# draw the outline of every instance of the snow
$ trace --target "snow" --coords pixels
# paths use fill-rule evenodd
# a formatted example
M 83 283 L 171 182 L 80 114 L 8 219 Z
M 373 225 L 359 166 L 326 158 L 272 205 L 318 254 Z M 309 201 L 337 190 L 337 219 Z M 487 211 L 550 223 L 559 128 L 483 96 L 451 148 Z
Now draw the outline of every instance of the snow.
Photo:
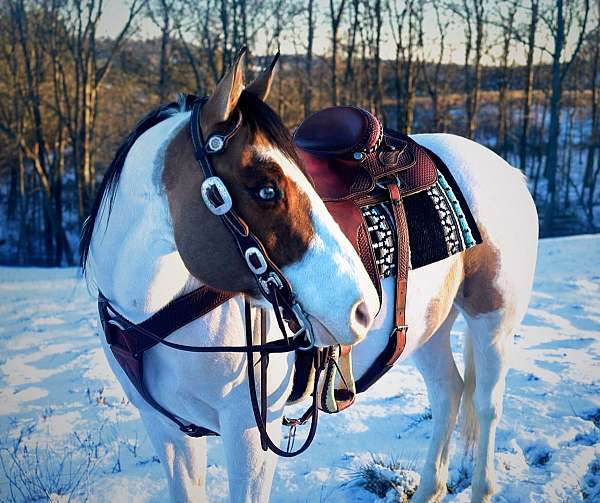
M 135 408 L 126 401 L 103 356 L 95 327 L 95 304 L 75 269 L 0 268 L 0 464 L 0 499 L 31 500 L 38 494 L 21 493 L 23 482 L 10 485 L 7 478 L 21 468 L 46 489 L 45 500 L 66 501 L 64 493 L 74 493 L 72 500 L 158 502 L 168 498 L 164 476 Z M 530 308 L 512 346 L 512 368 L 508 376 L 503 416 L 498 429 L 495 464 L 499 491 L 494 502 L 600 501 L 600 235 L 542 240 L 540 248 L 536 282 Z M 432 424 L 424 384 L 411 362 L 394 368 L 350 409 L 338 415 L 322 416 L 314 445 L 298 459 L 280 459 L 273 486 L 272 501 L 308 502 L 393 501 L 396 495 L 392 489 L 382 499 L 357 482 L 357 473 L 373 459 L 383 460 L 381 475 L 396 484 L 414 485 L 425 457 Z M 452 439 L 448 502 L 468 502 L 473 460 L 463 455 L 458 431 Z M 227 477 L 220 439 L 209 439 L 208 493 L 210 501 L 227 501 Z M 453 345 L 460 366 L 464 325 L 460 319 L 453 332 Z

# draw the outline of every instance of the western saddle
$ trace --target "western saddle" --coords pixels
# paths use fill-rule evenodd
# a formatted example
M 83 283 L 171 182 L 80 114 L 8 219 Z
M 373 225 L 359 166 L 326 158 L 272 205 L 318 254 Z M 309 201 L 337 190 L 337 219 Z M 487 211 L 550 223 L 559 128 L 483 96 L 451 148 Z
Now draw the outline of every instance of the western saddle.
M 311 115 L 302 122 L 295 132 L 294 141 L 307 171 L 326 206 L 358 253 L 381 299 L 381 277 L 395 268 L 396 281 L 394 325 L 385 348 L 368 371 L 354 384 L 351 373 L 350 348 L 341 348 L 339 369 L 345 389 L 337 389 L 329 400 L 322 399 L 320 405 L 328 412 L 336 412 L 349 406 L 354 400 L 354 393 L 365 391 L 390 369 L 405 348 L 407 327 L 405 313 L 408 273 L 410 265 L 409 233 L 402 199 L 431 187 L 437 180 L 437 170 L 435 162 L 426 150 L 408 137 L 392 131 L 384 130 L 378 119 L 366 110 L 350 106 L 339 106 L 324 109 Z M 383 220 L 377 218 L 376 208 L 381 203 L 390 203 L 393 229 Z M 379 237 L 379 242 L 374 243 L 373 236 Z

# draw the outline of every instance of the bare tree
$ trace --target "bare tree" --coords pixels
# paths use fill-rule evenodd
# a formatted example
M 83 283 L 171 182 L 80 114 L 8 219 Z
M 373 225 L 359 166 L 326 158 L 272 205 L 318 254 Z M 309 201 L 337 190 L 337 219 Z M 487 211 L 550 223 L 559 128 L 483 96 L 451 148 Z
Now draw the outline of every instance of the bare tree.
M 448 91 L 449 82 L 447 78 L 442 78 L 443 63 L 446 55 L 446 38 L 450 22 L 448 17 L 443 16 L 440 5 L 436 2 L 432 2 L 436 19 L 436 25 L 438 33 L 438 52 L 437 59 L 431 63 L 422 65 L 422 71 L 423 79 L 432 103 L 432 131 L 445 131 L 446 126 L 445 113 L 445 107 L 443 101 Z
M 500 7 L 506 7 L 505 12 L 501 11 L 499 21 L 502 33 L 502 50 L 500 58 L 500 68 L 498 100 L 498 134 L 496 140 L 496 151 L 502 155 L 506 155 L 508 148 L 508 137 L 509 122 L 508 111 L 509 91 L 512 79 L 512 68 L 509 63 L 509 57 L 515 29 L 515 19 L 517 11 L 518 2 L 514 0 L 509 0 Z
M 312 77 L 313 55 L 314 36 L 316 19 L 315 4 L 314 0 L 307 0 L 307 40 L 305 66 L 305 71 L 307 84 L 304 87 L 304 112 L 305 116 L 311 113 L 312 99 Z
M 337 75 L 338 34 L 341 21 L 345 6 L 346 0 L 341 0 L 337 7 L 334 0 L 329 0 L 330 25 L 331 29 L 332 52 L 331 61 L 331 76 L 332 80 L 331 85 L 331 104 L 335 106 L 338 102 Z
M 531 116 L 533 92 L 533 77 L 534 69 L 533 62 L 536 45 L 536 35 L 538 27 L 539 11 L 539 0 L 531 0 L 531 10 L 530 19 L 528 27 L 525 85 L 523 104 L 523 115 L 519 143 L 519 166 L 522 171 L 526 172 L 527 152 L 527 146 Z
M 466 118 L 465 133 L 467 137 L 473 138 L 477 125 L 477 115 L 479 107 L 481 84 L 481 64 L 484 46 L 484 29 L 486 21 L 485 0 L 461 0 L 461 2 L 451 3 L 448 7 L 464 22 L 465 34 L 465 45 L 463 69 L 465 94 L 465 108 Z
M 356 57 L 357 47 L 357 39 L 359 31 L 361 13 L 360 12 L 361 0 L 352 0 L 349 6 L 349 21 L 347 34 L 346 51 L 346 62 L 342 85 L 346 93 L 346 100 L 351 103 L 356 103 L 358 100 L 358 84 L 355 78 L 355 72 L 354 65 Z
M 172 52 L 172 34 L 176 27 L 176 23 L 172 19 L 175 14 L 175 10 L 176 0 L 153 0 L 148 2 L 148 16 L 152 21 L 160 30 L 160 41 L 159 64 L 157 92 L 160 103 L 164 103 L 166 100 L 170 91 L 169 87 L 170 81 L 170 60 Z
M 591 129 L 589 142 L 587 153 L 583 192 L 587 189 L 587 199 L 585 203 L 586 210 L 590 224 L 594 227 L 594 197 L 597 183 L 600 171 L 600 93 L 598 89 L 600 70 L 600 27 L 597 23 L 588 40 L 589 63 L 590 73 L 589 71 L 590 79 L 589 85 L 591 89 Z M 600 3 L 597 2 L 596 19 L 600 19 Z
M 60 118 L 65 125 L 70 138 L 73 151 L 72 160 L 76 175 L 79 219 L 82 224 L 88 214 L 95 191 L 94 137 L 97 120 L 99 92 L 113 62 L 115 57 L 132 31 L 134 21 L 144 6 L 144 0 L 132 0 L 129 5 L 127 17 L 120 31 L 107 47 L 99 48 L 98 25 L 104 11 L 104 0 L 90 0 L 83 4 L 74 0 L 64 15 L 67 25 L 66 36 L 69 58 L 65 57 L 60 67 L 63 94 L 62 99 L 65 106 Z M 73 80 L 68 77 L 69 67 L 73 69 Z
M 546 156 L 545 174 L 548 182 L 548 197 L 544 216 L 543 231 L 548 236 L 552 231 L 556 212 L 557 200 L 557 181 L 559 137 L 561 132 L 560 117 L 560 106 L 562 97 L 564 81 L 581 47 L 585 37 L 589 13 L 589 0 L 575 1 L 568 2 L 566 11 L 564 0 L 556 0 L 554 8 L 550 11 L 541 16 L 553 35 L 553 48 L 549 50 L 552 60 L 551 91 L 549 113 L 550 118 Z M 572 29 L 577 30 L 575 47 L 565 61 L 565 52 L 566 39 Z
M 419 54 L 423 45 L 423 18 L 424 4 L 423 0 L 407 0 L 402 9 L 397 2 L 392 2 L 392 14 L 390 18 L 392 35 L 395 43 L 395 82 L 397 103 L 396 107 L 397 125 L 398 129 L 409 135 L 412 130 L 413 124 L 416 93 L 416 80 Z

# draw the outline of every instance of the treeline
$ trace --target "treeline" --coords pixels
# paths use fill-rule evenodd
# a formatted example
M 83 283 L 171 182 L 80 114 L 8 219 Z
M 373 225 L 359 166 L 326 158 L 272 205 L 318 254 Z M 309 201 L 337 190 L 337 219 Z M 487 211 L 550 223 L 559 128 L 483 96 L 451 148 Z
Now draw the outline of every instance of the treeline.
M 118 145 L 140 117 L 159 103 L 173 100 L 177 92 L 209 93 L 242 45 L 250 49 L 249 79 L 281 45 L 287 47 L 270 102 L 290 128 L 298 124 L 307 113 L 332 104 L 355 104 L 372 110 L 389 126 L 405 132 L 445 131 L 465 135 L 490 146 L 527 174 L 542 218 L 543 235 L 597 230 L 599 160 L 599 99 L 600 4 L 582 0 L 440 0 L 293 0 L 126 0 L 117 19 L 101 0 L 4 0 L 0 6 L 0 216 L 3 220 L 0 236 L 0 262 L 48 265 L 74 264 L 79 230 L 88 213 L 99 182 Z M 110 23 L 114 36 L 102 37 L 102 28 Z

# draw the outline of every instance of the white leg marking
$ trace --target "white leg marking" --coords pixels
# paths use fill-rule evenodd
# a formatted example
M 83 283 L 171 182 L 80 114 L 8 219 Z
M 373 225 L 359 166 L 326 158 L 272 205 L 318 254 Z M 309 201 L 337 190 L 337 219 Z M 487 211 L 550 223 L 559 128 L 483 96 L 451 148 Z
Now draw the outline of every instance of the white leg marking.
M 500 312 L 476 317 L 465 316 L 469 329 L 472 347 L 473 361 L 475 372 L 475 387 L 473 399 L 479 432 L 475 456 L 475 462 L 472 480 L 472 502 L 489 502 L 495 490 L 494 469 L 494 460 L 496 428 L 502 414 L 502 404 L 505 387 L 505 378 L 508 368 L 507 350 L 510 342 L 514 323 L 512 317 L 505 318 Z
M 421 474 L 421 482 L 416 494 L 411 501 L 418 503 L 422 502 L 439 501 L 446 495 L 446 485 L 448 474 L 449 443 L 455 426 L 463 387 L 463 382 L 455 363 L 450 346 L 450 331 L 458 313 L 454 308 L 444 322 L 429 341 L 414 353 L 413 358 L 418 369 L 425 381 L 432 410 L 433 426 L 433 431 L 427 454 L 426 461 Z
M 152 410 L 140 408 L 140 413 L 149 436 L 158 455 L 167 477 L 170 501 L 180 503 L 206 501 L 205 487 L 207 462 L 206 443 L 206 438 L 191 438 L 187 436 Z
M 235 503 L 267 503 L 269 499 L 277 458 L 271 451 L 264 452 L 261 447 L 259 432 L 255 424 L 253 415 L 247 411 L 233 410 L 228 410 L 220 416 L 222 438 L 226 456 L 228 472 L 230 495 L 230 502 Z M 275 417 L 271 417 L 267 429 L 273 442 L 278 446 L 281 436 L 281 413 Z

